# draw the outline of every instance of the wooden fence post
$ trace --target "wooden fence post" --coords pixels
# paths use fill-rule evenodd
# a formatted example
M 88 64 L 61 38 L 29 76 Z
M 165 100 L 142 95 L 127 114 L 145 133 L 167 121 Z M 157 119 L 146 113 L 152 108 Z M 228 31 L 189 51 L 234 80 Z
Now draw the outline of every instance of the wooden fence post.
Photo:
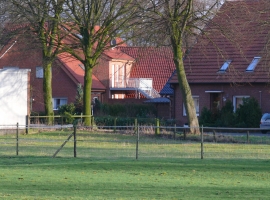
M 174 141 L 176 138 L 176 124 L 174 124 Z
M 247 143 L 249 143 L 249 131 L 247 131 Z
M 30 133 L 29 132 L 30 119 L 29 115 L 26 115 L 26 134 Z
M 213 137 L 215 144 L 217 142 L 216 137 L 216 132 L 217 131 L 213 130 Z
M 203 127 L 202 125 L 201 134 L 201 159 L 203 159 L 204 152 L 203 143 L 204 142 L 203 139 L 204 139 L 203 136 Z
M 156 118 L 155 122 L 156 120 L 156 123 L 155 134 L 158 135 L 160 134 L 160 127 L 159 129 L 160 123 L 158 118 Z
M 135 118 L 134 123 L 134 128 L 135 126 L 134 130 L 134 134 L 137 134 L 137 130 L 138 126 L 137 128 L 138 123 L 137 118 Z
M 16 154 L 18 157 L 19 147 L 19 123 L 17 123 L 16 127 L 17 125 L 16 134 Z
M 136 130 L 137 135 L 136 146 L 136 160 L 138 160 L 138 156 L 139 146 L 139 127 L 137 124 L 135 128 Z
M 77 147 L 76 142 L 76 132 L 77 126 L 78 125 L 74 124 L 74 134 L 73 132 L 74 138 L 74 157 L 76 158 L 77 153 L 76 152 L 76 145 Z
M 114 133 L 116 133 L 116 122 L 117 118 L 114 118 Z
M 186 129 L 184 127 L 183 131 L 184 137 L 183 139 L 186 140 Z

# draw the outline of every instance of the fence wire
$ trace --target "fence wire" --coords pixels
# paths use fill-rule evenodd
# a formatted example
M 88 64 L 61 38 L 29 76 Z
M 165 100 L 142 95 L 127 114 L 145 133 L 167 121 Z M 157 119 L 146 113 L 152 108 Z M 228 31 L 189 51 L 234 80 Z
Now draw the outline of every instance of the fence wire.
M 217 158 L 224 159 L 270 159 L 270 134 L 260 134 L 259 130 L 243 129 L 230 129 L 208 128 L 201 129 L 201 135 L 195 135 L 189 134 L 186 127 L 175 127 L 135 126 L 90 127 L 80 126 L 75 128 L 71 125 L 50 127 L 52 126 L 42 126 L 32 126 L 29 133 L 25 135 L 25 127 L 8 127 L 1 129 L 0 142 L 0 156 L 5 157 L 24 156 L 57 157 L 74 157 L 96 159 L 145 159 L 149 160 L 158 159 L 178 159 L 182 158 L 209 159 Z M 76 132 L 76 140 L 74 140 L 74 132 Z

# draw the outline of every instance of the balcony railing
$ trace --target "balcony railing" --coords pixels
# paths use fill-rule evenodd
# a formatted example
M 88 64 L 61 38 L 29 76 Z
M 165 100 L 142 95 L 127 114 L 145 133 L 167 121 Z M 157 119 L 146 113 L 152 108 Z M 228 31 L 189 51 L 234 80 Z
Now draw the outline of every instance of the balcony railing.
M 140 92 L 145 96 L 148 98 L 155 98 L 160 97 L 159 93 L 152 87 L 152 78 L 131 78 L 127 80 L 125 81 L 127 82 L 121 81 L 117 81 L 112 84 L 112 80 L 110 83 L 110 87 L 113 88 L 132 88 L 139 91 Z

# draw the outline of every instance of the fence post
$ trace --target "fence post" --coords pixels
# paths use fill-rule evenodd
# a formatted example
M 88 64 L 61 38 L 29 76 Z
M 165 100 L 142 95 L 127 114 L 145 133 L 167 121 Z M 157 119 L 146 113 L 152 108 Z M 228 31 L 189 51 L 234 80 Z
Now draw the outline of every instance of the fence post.
M 95 119 L 93 115 L 92 117 L 92 121 L 91 126 L 92 124 L 92 131 L 94 129 L 95 121 Z
M 176 124 L 174 124 L 174 141 L 176 138 Z
M 160 125 L 159 120 L 160 119 L 156 118 L 156 123 L 155 134 L 158 135 L 160 134 L 160 130 L 159 125 Z
M 134 134 L 137 134 L 137 124 L 138 126 L 137 118 L 135 118 L 134 125 L 135 129 L 134 127 Z
M 216 144 L 217 139 L 216 141 L 216 132 L 217 131 L 213 130 L 213 135 L 214 141 Z
M 249 143 L 249 131 L 247 131 L 247 143 Z
M 203 126 L 202 124 L 201 133 L 201 159 L 203 159 L 204 150 L 203 145 L 203 138 L 204 140 L 203 135 Z
M 18 157 L 19 147 L 19 123 L 17 123 L 16 127 L 17 125 L 16 134 L 16 154 Z
M 186 129 L 184 127 L 183 131 L 184 137 L 183 139 L 186 140 Z
M 26 134 L 30 133 L 29 132 L 30 119 L 29 115 L 26 115 Z
M 62 129 L 63 126 L 63 116 L 62 115 L 60 116 L 61 120 L 61 131 L 63 128 Z
M 73 132 L 74 138 L 74 156 L 76 159 L 76 133 L 77 125 L 75 124 L 73 125 L 74 129 L 74 134 Z
M 136 124 L 135 128 L 137 135 L 136 148 L 136 160 L 138 160 L 138 156 L 139 146 L 139 126 L 137 125 Z
M 116 122 L 117 118 L 114 118 L 114 133 L 116 133 Z

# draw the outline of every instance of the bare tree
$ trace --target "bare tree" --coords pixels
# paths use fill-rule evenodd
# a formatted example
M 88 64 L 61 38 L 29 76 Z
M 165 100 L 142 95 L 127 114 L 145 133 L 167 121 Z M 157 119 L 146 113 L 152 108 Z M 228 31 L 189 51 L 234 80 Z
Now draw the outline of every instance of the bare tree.
M 59 25 L 61 20 L 61 15 L 63 8 L 64 0 L 9 0 L 13 7 L 9 12 L 10 13 L 17 17 L 12 19 L 15 22 L 22 22 L 27 23 L 32 33 L 33 38 L 36 34 L 40 43 L 43 56 L 43 61 L 42 59 L 44 76 L 43 83 L 43 94 L 44 98 L 45 112 L 47 116 L 54 116 L 52 102 L 52 88 L 51 86 L 52 76 L 51 72 L 52 64 L 57 55 L 61 52 L 61 48 L 62 46 L 61 41 L 63 37 L 61 34 L 61 29 Z M 53 118 L 51 117 L 48 121 L 49 125 L 53 122 Z
M 66 50 L 73 56 L 84 64 L 85 73 L 84 78 L 84 90 L 83 105 L 84 103 L 83 111 L 84 115 L 91 116 L 91 97 L 92 75 L 92 70 L 97 64 L 103 52 L 107 49 L 124 42 L 121 40 L 114 40 L 117 38 L 125 34 L 131 27 L 131 20 L 136 14 L 137 8 L 133 0 L 68 0 L 66 3 L 66 16 L 70 23 L 65 25 L 65 29 L 72 33 L 72 36 L 70 45 Z M 86 117 L 84 121 L 85 125 L 91 125 L 91 117 Z M 111 41 L 115 41 L 111 45 L 110 44 Z
M 144 9 L 144 17 L 148 23 L 153 24 L 155 28 L 154 31 L 160 34 L 159 38 L 163 38 L 166 44 L 171 46 L 172 48 L 176 70 L 181 92 L 189 121 L 190 129 L 192 133 L 199 133 L 199 125 L 190 87 L 188 82 L 186 76 L 183 60 L 186 50 L 190 48 L 190 43 L 193 43 L 194 39 L 202 30 L 206 22 L 213 17 L 214 13 L 219 7 L 220 0 L 154 0 L 140 6 L 143 11 Z M 162 45 L 161 41 L 159 39 L 159 45 Z M 148 31 L 152 31 L 148 29 Z

